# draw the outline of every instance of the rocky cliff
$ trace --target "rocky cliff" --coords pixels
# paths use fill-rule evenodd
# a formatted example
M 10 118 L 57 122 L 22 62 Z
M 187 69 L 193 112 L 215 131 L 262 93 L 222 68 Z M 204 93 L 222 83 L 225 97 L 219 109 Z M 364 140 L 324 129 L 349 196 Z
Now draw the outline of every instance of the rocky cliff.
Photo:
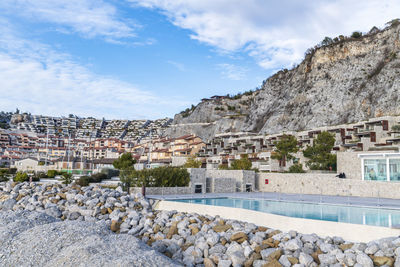
M 379 31 L 375 31 L 358 38 L 342 37 L 327 45 L 319 46 L 308 50 L 304 60 L 294 69 L 280 71 L 266 80 L 263 84 L 261 89 L 250 94 L 235 97 L 204 100 L 193 109 L 175 116 L 173 124 L 169 131 L 172 136 L 190 133 L 194 133 L 204 138 L 211 138 L 215 133 L 235 131 L 247 131 L 264 133 L 268 134 L 281 132 L 287 130 L 304 130 L 322 126 L 349 123 L 385 115 L 396 115 L 400 114 L 400 44 L 400 25 L 394 25 Z

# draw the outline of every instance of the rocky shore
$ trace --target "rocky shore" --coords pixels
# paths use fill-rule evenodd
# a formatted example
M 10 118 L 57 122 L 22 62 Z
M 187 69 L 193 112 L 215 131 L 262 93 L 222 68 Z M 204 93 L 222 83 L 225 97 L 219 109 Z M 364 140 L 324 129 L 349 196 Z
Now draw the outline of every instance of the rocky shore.
M 400 237 L 395 237 L 378 240 L 367 243 L 354 243 L 346 241 L 339 237 L 323 237 L 303 234 L 294 231 L 286 232 L 259 226 L 249 223 L 208 216 L 168 211 L 153 211 L 154 200 L 147 200 L 139 194 L 129 195 L 118 187 L 116 190 L 94 186 L 82 187 L 73 184 L 68 186 L 56 184 L 46 185 L 24 183 L 16 184 L 9 182 L 0 185 L 0 253 L 0 265 L 14 266 L 18 265 L 51 266 L 66 264 L 68 256 L 75 265 L 110 265 L 113 261 L 116 265 L 161 266 L 182 265 L 189 266 L 359 266 L 400 266 Z

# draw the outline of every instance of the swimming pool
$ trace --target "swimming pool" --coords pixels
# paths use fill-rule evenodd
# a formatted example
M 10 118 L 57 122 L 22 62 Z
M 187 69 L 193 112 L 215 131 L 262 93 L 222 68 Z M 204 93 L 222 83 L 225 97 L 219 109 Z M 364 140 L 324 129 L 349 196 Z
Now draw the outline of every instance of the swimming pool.
M 400 227 L 400 210 L 396 210 L 379 208 L 371 208 L 351 206 L 326 204 L 322 203 L 320 204 L 278 201 L 255 199 L 227 198 L 205 198 L 201 199 L 176 199 L 171 201 L 220 206 L 246 209 L 268 213 L 285 216 L 300 218 L 338 222 L 368 225 L 386 227 Z

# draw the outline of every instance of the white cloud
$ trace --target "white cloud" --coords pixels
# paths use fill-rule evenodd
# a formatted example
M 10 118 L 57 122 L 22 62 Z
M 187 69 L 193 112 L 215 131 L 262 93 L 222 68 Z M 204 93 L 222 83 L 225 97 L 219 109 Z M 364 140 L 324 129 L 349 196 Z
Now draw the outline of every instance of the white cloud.
M 170 60 L 168 60 L 167 63 L 177 68 L 178 70 L 183 72 L 186 71 L 186 68 L 184 64 L 182 63 Z
M 238 81 L 239 80 L 243 80 L 246 78 L 246 74 L 248 70 L 247 68 L 242 67 L 231 64 L 225 63 L 221 63 L 223 64 L 217 64 L 217 68 L 221 71 L 221 75 L 226 78 L 232 80 Z
M 76 32 L 87 38 L 100 37 L 110 42 L 118 43 L 120 38 L 127 38 L 136 36 L 134 31 L 139 25 L 122 19 L 114 6 L 101 0 L 9 0 L 2 0 L 0 3 L 0 12 L 6 13 L 24 17 L 33 20 L 55 23 L 59 27 L 58 31 L 65 33 L 72 32 Z
M 60 53 L 48 46 L 35 42 L 25 40 L 17 36 L 8 28 L 9 24 L 0 20 L 0 107 L 4 110 L 13 110 L 17 107 L 24 111 L 29 111 L 34 114 L 65 115 L 71 113 L 83 116 L 89 116 L 113 118 L 156 118 L 174 114 L 188 105 L 189 103 L 173 97 L 165 98 L 140 89 L 133 85 L 114 78 L 97 75 L 84 66 L 77 63 L 67 54 Z
M 399 16 L 400 12 L 400 2 L 396 0 L 368 0 L 364 1 L 354 0 L 322 0 L 318 1 L 282 0 L 278 2 L 258 0 L 128 0 L 135 5 L 158 10 L 166 15 L 174 25 L 192 31 L 191 38 L 225 51 L 232 52 L 243 51 L 255 58 L 262 67 L 269 69 L 289 66 L 300 61 L 303 57 L 305 50 L 319 42 L 326 36 L 337 36 L 341 34 L 349 35 L 354 30 L 368 31 L 373 25 L 382 26 L 388 21 Z

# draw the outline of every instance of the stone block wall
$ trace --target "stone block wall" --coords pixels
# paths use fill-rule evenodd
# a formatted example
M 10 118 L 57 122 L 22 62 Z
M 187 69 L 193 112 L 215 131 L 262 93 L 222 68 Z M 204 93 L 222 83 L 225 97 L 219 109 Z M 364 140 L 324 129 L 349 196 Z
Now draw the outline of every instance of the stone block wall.
M 263 173 L 256 175 L 258 176 L 259 190 L 263 192 L 277 192 L 295 194 L 318 194 L 336 196 L 347 196 L 372 197 L 389 198 L 396 199 L 400 198 L 400 183 L 377 181 L 366 181 L 354 179 L 343 179 L 335 177 L 335 174 L 314 174 L 306 173 L 302 174 L 288 173 Z M 268 184 L 265 184 L 265 179 L 268 179 Z
M 191 187 L 146 187 L 146 195 L 164 195 L 183 194 L 192 194 Z M 136 193 L 140 193 L 142 192 L 142 188 L 140 187 L 131 187 L 130 190 L 130 192 Z
M 190 182 L 189 187 L 191 188 L 191 192 L 195 192 L 195 185 L 197 184 L 201 184 L 202 186 L 202 192 L 205 193 L 206 187 L 206 169 L 198 168 L 189 168 L 188 171 L 190 175 Z
M 232 193 L 236 192 L 236 179 L 234 178 L 212 178 L 213 182 L 213 192 L 216 193 Z

